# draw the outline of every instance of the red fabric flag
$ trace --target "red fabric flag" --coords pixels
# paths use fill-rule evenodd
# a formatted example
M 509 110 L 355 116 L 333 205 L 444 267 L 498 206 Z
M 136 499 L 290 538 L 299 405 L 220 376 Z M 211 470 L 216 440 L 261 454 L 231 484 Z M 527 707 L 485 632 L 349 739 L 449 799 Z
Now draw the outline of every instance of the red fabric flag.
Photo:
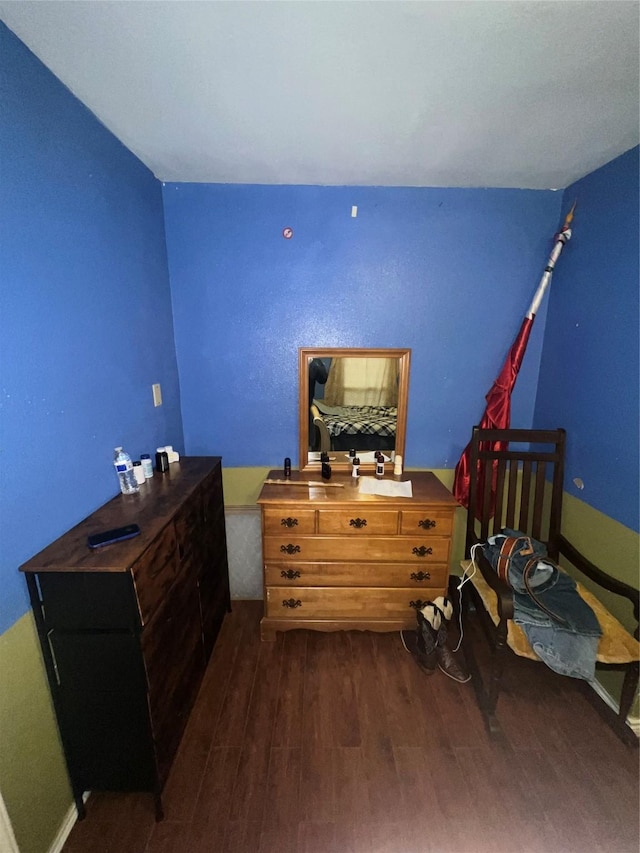
M 479 425 L 481 429 L 507 429 L 510 425 L 511 396 L 524 356 L 535 316 L 526 316 L 512 345 L 499 375 L 486 396 L 487 405 Z M 467 509 L 469 501 L 470 467 L 470 444 L 468 444 L 461 456 L 455 470 L 453 495 Z M 482 484 L 478 483 L 478 487 L 482 489 Z M 497 445 L 495 449 L 503 449 Z

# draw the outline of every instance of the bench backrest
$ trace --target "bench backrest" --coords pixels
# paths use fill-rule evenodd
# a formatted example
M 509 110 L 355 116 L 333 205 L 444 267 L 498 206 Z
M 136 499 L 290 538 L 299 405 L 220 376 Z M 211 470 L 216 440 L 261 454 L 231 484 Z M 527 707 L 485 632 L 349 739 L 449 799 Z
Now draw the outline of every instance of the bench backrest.
M 466 556 L 475 542 L 482 541 L 506 527 L 522 531 L 547 544 L 550 556 L 556 560 L 558 556 L 557 538 L 561 529 L 563 482 L 564 478 L 565 434 L 564 429 L 548 430 L 510 429 L 503 430 L 474 428 L 470 448 L 470 472 L 469 501 L 466 530 Z

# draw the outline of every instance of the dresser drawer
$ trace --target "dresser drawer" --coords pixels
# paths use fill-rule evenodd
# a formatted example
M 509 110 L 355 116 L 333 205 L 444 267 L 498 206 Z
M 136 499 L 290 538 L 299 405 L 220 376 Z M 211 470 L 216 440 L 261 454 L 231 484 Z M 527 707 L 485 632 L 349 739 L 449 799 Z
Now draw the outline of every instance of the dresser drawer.
M 173 524 L 168 524 L 156 539 L 132 567 L 142 623 L 146 624 L 165 597 L 176 576 L 177 570 L 177 551 L 175 530 Z
M 318 533 L 325 534 L 395 535 L 398 531 L 398 511 L 371 510 L 361 507 L 355 507 L 350 510 L 320 510 L 318 514 Z
M 346 562 L 369 561 L 428 563 L 448 563 L 450 543 L 450 539 L 433 536 L 408 537 L 356 536 L 330 537 L 326 536 L 309 537 L 298 536 L 293 532 L 287 537 L 264 537 L 263 554 L 265 562 L 287 561 L 335 561 Z
M 445 563 L 422 567 L 411 564 L 375 563 L 311 563 L 277 564 L 265 565 L 265 582 L 267 586 L 295 587 L 306 586 L 382 587 L 413 587 L 417 589 L 424 587 L 446 587 L 449 566 Z
M 286 508 L 281 510 L 271 509 L 264 509 L 263 514 L 263 532 L 266 534 L 275 534 L 290 530 L 297 533 L 315 533 L 315 510 L 301 510 Z
M 266 591 L 266 617 L 271 618 L 296 620 L 323 619 L 407 619 L 415 623 L 415 610 L 437 596 L 444 594 L 444 589 L 440 587 L 418 590 L 402 588 L 356 588 L 298 587 L 294 589 L 287 587 L 269 587 Z
M 401 522 L 400 529 L 402 534 L 414 534 L 418 533 L 431 534 L 438 536 L 450 536 L 453 528 L 453 516 L 451 512 L 446 510 L 432 509 L 426 508 L 422 510 L 406 510 L 401 512 Z

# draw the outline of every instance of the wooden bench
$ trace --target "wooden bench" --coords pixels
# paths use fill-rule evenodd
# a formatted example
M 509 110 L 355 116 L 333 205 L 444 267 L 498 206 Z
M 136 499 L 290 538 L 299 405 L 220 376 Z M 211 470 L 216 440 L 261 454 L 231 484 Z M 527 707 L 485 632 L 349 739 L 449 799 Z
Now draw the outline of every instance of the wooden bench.
M 490 670 L 483 680 L 468 629 L 464 630 L 464 649 L 480 707 L 490 732 L 496 735 L 500 730 L 496 712 L 506 653 L 539 661 L 521 626 L 514 621 L 514 604 L 511 590 L 490 565 L 479 547 L 474 550 L 474 567 L 470 558 L 473 545 L 483 542 L 506 527 L 518 530 L 546 543 L 549 556 L 576 579 L 578 592 L 594 611 L 603 633 L 598 646 L 596 668 L 625 671 L 617 714 L 587 682 L 582 681 L 586 694 L 624 742 L 637 747 L 638 739 L 626 721 L 637 692 L 640 654 L 638 627 L 640 612 L 640 594 L 638 590 L 607 574 L 581 554 L 561 533 L 565 438 L 565 430 L 482 430 L 475 427 L 471 440 L 469 499 L 466 530 L 466 558 L 461 567 L 472 578 L 462 589 L 463 624 L 470 619 L 472 609 L 478 616 L 491 650 Z M 594 593 L 603 590 L 628 601 L 635 620 L 634 632 L 627 630 Z

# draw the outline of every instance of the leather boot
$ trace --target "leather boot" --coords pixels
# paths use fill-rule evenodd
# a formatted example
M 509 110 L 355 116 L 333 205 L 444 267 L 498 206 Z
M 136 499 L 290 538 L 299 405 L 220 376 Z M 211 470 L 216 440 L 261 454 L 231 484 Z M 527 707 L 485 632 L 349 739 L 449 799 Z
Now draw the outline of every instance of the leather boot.
M 416 611 L 417 621 L 417 629 L 413 631 L 401 631 L 403 643 L 418 665 L 426 674 L 430 675 L 434 673 L 437 667 L 436 635 L 424 614 L 426 607 L 421 611 Z M 439 616 L 433 607 L 427 618 L 437 617 L 439 626 Z
M 429 616 L 426 617 L 421 610 L 416 611 L 418 624 L 417 637 L 417 650 L 415 656 L 416 661 L 422 670 L 429 675 L 435 672 L 437 665 L 436 635 L 428 620 Z
M 466 669 L 462 660 L 456 660 L 453 653 L 448 646 L 447 639 L 447 634 L 446 619 L 443 615 L 436 639 L 436 651 L 438 667 L 447 676 L 460 683 L 466 683 L 472 678 Z

